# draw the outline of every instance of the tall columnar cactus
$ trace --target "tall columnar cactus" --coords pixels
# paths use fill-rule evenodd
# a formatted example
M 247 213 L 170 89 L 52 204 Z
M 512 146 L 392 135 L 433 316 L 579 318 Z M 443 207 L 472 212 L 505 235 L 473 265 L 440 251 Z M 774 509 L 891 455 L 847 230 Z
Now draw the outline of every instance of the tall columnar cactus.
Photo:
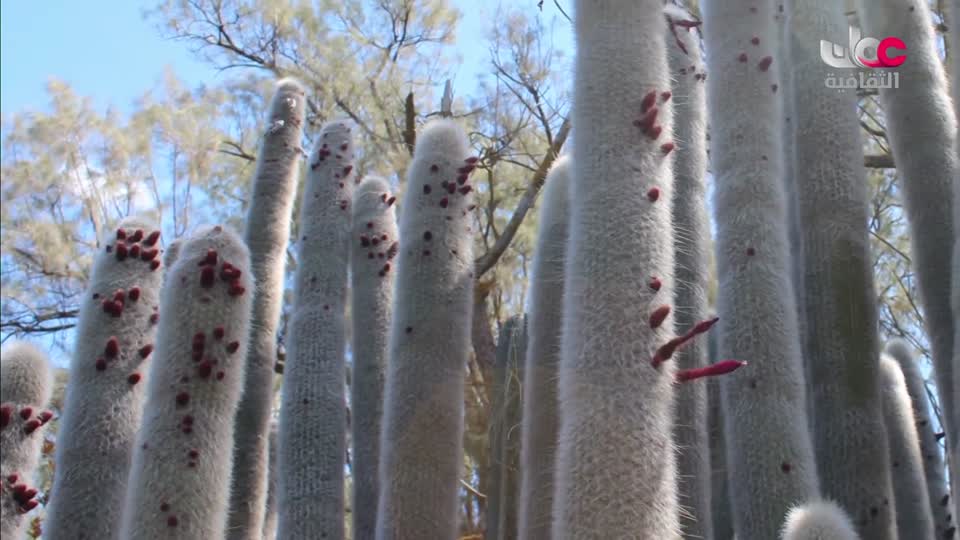
M 473 199 L 469 176 L 475 162 L 462 129 L 451 120 L 441 119 L 427 124 L 420 133 L 409 171 L 400 224 L 400 240 L 393 317 L 391 325 L 381 444 L 380 487 L 376 537 L 380 540 L 415 538 L 452 539 L 457 535 L 459 479 L 462 465 L 464 366 L 469 352 L 473 294 L 473 255 L 469 213 Z M 393 271 L 385 262 L 383 272 Z
M 639 538 L 678 539 L 680 535 L 673 428 L 674 363 L 663 359 L 657 350 L 673 337 L 673 236 L 670 219 L 672 199 L 673 106 L 665 40 L 667 29 L 661 0 L 577 0 L 575 26 L 578 47 L 575 71 L 574 124 L 577 130 L 573 148 L 570 232 L 567 257 L 558 401 L 562 420 L 557 444 L 553 538 Z
M 162 274 L 159 244 L 160 232 L 153 224 L 138 218 L 127 218 L 101 242 L 87 290 L 81 300 L 79 322 L 63 412 L 59 425 L 56 449 L 56 468 L 45 532 L 51 538 L 113 538 L 117 534 L 135 439 L 142 419 L 146 370 L 155 342 Z
M 960 308 L 960 270 L 960 236 L 955 230 L 953 249 L 952 291 L 951 298 L 954 332 L 951 379 L 949 382 L 951 395 L 960 396 L 960 345 Z M 960 126 L 960 0 L 952 0 L 949 20 L 953 27 L 950 44 L 952 63 L 952 92 L 954 109 L 957 126 Z M 952 478 L 960 479 L 960 427 L 949 433 L 948 450 L 950 454 Z M 952 181 L 953 195 L 953 218 L 956 229 L 960 229 L 960 174 L 955 173 Z M 960 426 L 960 397 L 953 399 L 953 415 Z M 956 496 L 960 490 L 954 489 L 955 496 L 952 501 L 955 518 L 960 509 L 960 497 Z M 954 142 L 956 155 L 960 160 L 960 133 L 956 133 Z M 938 383 L 942 385 L 942 379 L 938 376 Z
M 548 173 L 539 220 L 532 272 L 530 280 L 530 311 L 528 327 L 529 339 L 526 353 L 523 400 L 521 455 L 521 492 L 518 511 L 518 538 L 522 540 L 549 540 L 552 523 L 552 506 L 554 495 L 555 456 L 559 426 L 557 395 L 558 368 L 560 357 L 561 328 L 569 213 L 570 157 L 565 155 L 558 158 Z
M 200 230 L 184 243 L 163 289 L 156 351 L 149 377 L 143 423 L 136 442 L 119 538 L 151 540 L 173 538 L 192 539 L 224 537 L 229 497 L 235 415 L 242 390 L 253 287 L 248 249 L 236 233 L 219 225 Z M 63 538 L 77 537 L 69 532 Z
M 767 540 L 776 537 L 788 509 L 818 495 L 818 480 L 806 414 L 806 391 L 799 345 L 796 307 L 790 292 L 790 256 L 788 252 L 785 198 L 782 179 L 781 114 L 778 90 L 778 66 L 773 59 L 777 51 L 775 11 L 772 1 L 738 0 L 712 0 L 703 4 L 705 37 L 710 81 L 708 88 L 713 170 L 715 175 L 716 251 L 719 278 L 720 356 L 750 361 L 750 371 L 721 380 L 727 473 L 735 529 L 740 540 Z M 763 450 L 758 450 L 756 438 L 762 434 Z
M 710 227 L 706 203 L 706 107 L 705 86 L 702 81 L 705 71 L 695 28 L 686 25 L 694 17 L 678 8 L 667 12 L 667 23 L 670 29 L 666 40 L 671 73 L 677 145 L 674 169 L 673 223 L 675 248 L 675 305 L 683 307 L 675 314 L 675 323 L 680 328 L 689 328 L 708 316 L 707 284 L 709 279 Z M 677 405 L 674 440 L 678 447 L 677 475 L 680 504 L 686 509 L 681 514 L 681 525 L 684 537 L 693 539 L 712 538 L 710 452 L 708 436 L 707 384 L 689 384 L 676 388 Z M 677 365 L 683 369 L 700 368 L 708 363 L 706 342 L 694 341 L 677 354 Z
M 884 417 L 889 443 L 898 538 L 934 538 L 934 526 L 924 474 L 923 462 L 917 430 L 914 422 L 913 409 L 903 373 L 896 360 L 883 353 L 880 358 L 880 384 Z
M 262 531 L 265 508 L 268 459 L 268 435 L 273 397 L 274 366 L 277 359 L 276 335 L 282 304 L 284 285 L 284 272 L 291 214 L 299 176 L 302 134 L 306 96 L 303 87 L 293 79 L 282 79 L 277 84 L 259 154 L 246 223 L 244 239 L 250 251 L 252 270 L 256 284 L 244 389 L 236 420 L 236 440 L 234 448 L 234 471 L 227 538 L 234 540 L 259 540 Z
M 944 462 L 938 440 L 931 421 L 931 410 L 925 382 L 918 365 L 911 346 L 902 339 L 893 339 L 886 344 L 884 352 L 897 362 L 904 377 L 912 408 L 911 420 L 914 422 L 919 439 L 919 445 L 924 471 L 926 487 L 931 508 L 935 531 L 934 537 L 938 539 L 949 538 L 949 531 L 955 528 L 949 504 L 950 498 L 946 484 Z
M 957 404 L 953 392 L 954 361 L 954 320 L 950 301 L 951 273 L 956 274 L 951 265 L 954 246 L 954 210 L 949 195 L 960 172 L 957 151 L 957 120 L 953 110 L 928 4 L 925 0 L 858 0 L 858 9 L 865 36 L 894 36 L 907 43 L 906 61 L 893 69 L 899 74 L 898 87 L 881 89 L 880 97 L 887 123 L 887 134 L 897 165 L 912 239 L 912 257 L 926 329 L 929 337 L 935 377 L 949 441 L 959 443 L 960 418 L 955 418 Z M 960 463 L 952 463 L 952 478 L 960 478 Z M 889 49 L 890 57 L 899 54 L 896 49 Z M 957 32 L 956 23 L 951 21 L 953 35 Z
M 344 477 L 346 406 L 344 391 L 345 369 L 345 326 L 351 214 L 349 207 L 354 189 L 352 122 L 337 120 L 324 125 L 310 158 L 308 176 L 301 207 L 298 265 L 294 285 L 294 304 L 290 318 L 279 430 L 278 537 L 294 539 L 330 538 L 336 540 L 344 537 Z
M 867 206 L 868 202 L 855 91 L 826 89 L 824 82 L 834 70 L 822 60 L 819 41 L 809 36 L 844 43 L 849 30 L 843 5 L 833 0 L 795 0 L 787 3 L 790 65 L 794 80 L 792 109 L 796 144 L 796 183 L 803 242 L 805 276 L 803 288 L 806 318 L 805 340 L 812 401 L 814 446 L 824 495 L 836 501 L 849 513 L 864 538 L 884 540 L 896 538 L 888 443 L 883 420 L 879 381 L 879 352 L 878 317 L 869 242 Z
M 384 271 L 385 264 L 396 254 L 398 233 L 395 211 L 389 186 L 385 180 L 377 177 L 367 177 L 356 189 L 353 199 L 351 250 L 352 349 L 351 419 L 353 452 L 352 471 L 353 486 L 352 517 L 353 538 L 371 540 L 375 535 L 379 485 L 380 436 L 382 423 L 384 390 L 393 297 L 394 272 Z
M 860 540 L 850 518 L 840 506 L 830 501 L 817 501 L 793 508 L 787 514 L 781 536 L 782 540 Z
M 26 520 L 24 514 L 38 505 L 37 490 L 30 485 L 39 460 L 43 436 L 41 427 L 52 418 L 52 413 L 41 409 L 50 401 L 52 381 L 48 362 L 44 354 L 28 342 L 13 342 L 3 348 L 0 360 L 0 537 L 12 540 L 21 537 Z
M 504 540 L 517 538 L 518 533 L 519 461 L 521 430 L 521 392 L 523 380 L 522 366 L 527 346 L 527 325 L 525 316 L 514 316 L 507 320 L 500 330 L 492 383 L 492 411 L 490 425 L 490 473 L 491 481 L 487 498 L 486 515 L 487 519 L 486 538 L 492 540 Z

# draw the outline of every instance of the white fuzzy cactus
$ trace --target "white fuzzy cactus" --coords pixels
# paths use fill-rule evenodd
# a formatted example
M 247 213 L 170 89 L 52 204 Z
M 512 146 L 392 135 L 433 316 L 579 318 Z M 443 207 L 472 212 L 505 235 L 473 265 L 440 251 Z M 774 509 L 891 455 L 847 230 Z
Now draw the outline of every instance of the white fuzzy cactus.
M 453 539 L 458 532 L 459 480 L 462 469 L 464 367 L 469 353 L 473 295 L 473 261 L 470 211 L 473 199 L 469 176 L 476 158 L 469 157 L 469 145 L 461 127 L 450 119 L 430 121 L 420 132 L 409 172 L 400 221 L 400 240 L 393 317 L 391 328 L 381 444 L 380 489 L 376 536 L 377 540 L 397 540 L 410 538 Z
M 860 540 L 849 517 L 843 509 L 835 503 L 830 501 L 818 501 L 801 505 L 792 509 L 787 513 L 781 536 L 782 540 Z
M 934 538 L 934 526 L 924 474 L 923 461 L 910 397 L 903 374 L 896 360 L 885 354 L 880 355 L 880 385 L 884 417 L 889 443 L 898 538 Z
M 952 264 L 955 237 L 954 206 L 949 194 L 960 176 L 960 157 L 957 150 L 957 119 L 954 113 L 927 0 L 858 0 L 857 4 L 864 35 L 877 37 L 894 36 L 906 42 L 906 61 L 892 69 L 899 73 L 898 88 L 881 88 L 880 98 L 887 124 L 887 134 L 896 162 L 910 230 L 913 268 L 916 274 L 920 303 L 930 344 L 935 378 L 948 439 L 954 449 L 960 441 L 960 415 L 953 391 L 954 371 L 960 368 L 954 359 L 956 325 L 951 306 L 951 295 L 946 294 L 953 282 L 958 284 L 955 290 L 957 313 L 960 315 L 960 274 Z M 951 477 L 960 479 L 960 463 L 951 463 Z M 958 32 L 956 21 L 951 21 L 951 35 Z M 892 49 L 888 51 L 892 57 L 903 52 Z
M 922 375 L 912 347 L 903 339 L 893 339 L 886 344 L 884 352 L 897 362 L 903 375 L 912 408 L 911 419 L 914 423 L 918 435 L 926 486 L 935 529 L 935 539 L 949 538 L 944 534 L 955 527 L 951 513 L 949 489 L 946 484 L 943 455 L 931 419 L 931 409 L 925 381 Z
M 530 313 L 528 325 L 528 346 L 526 351 L 523 399 L 521 457 L 521 490 L 518 514 L 518 537 L 522 540 L 546 540 L 550 538 L 555 467 L 559 421 L 557 398 L 557 387 L 561 337 L 558 331 L 562 323 L 564 282 L 569 216 L 570 157 L 565 155 L 556 160 L 548 173 L 540 213 L 530 286 Z
M 227 517 L 234 437 L 234 417 L 243 387 L 246 348 L 250 324 L 253 284 L 248 250 L 236 232 L 217 226 L 201 229 L 185 242 L 163 288 L 157 346 L 150 373 L 142 428 L 138 433 L 119 537 L 142 540 L 224 538 Z
M 135 438 L 141 422 L 145 392 L 144 378 L 154 348 L 162 277 L 159 243 L 160 231 L 151 223 L 138 218 L 126 218 L 102 241 L 87 289 L 81 302 L 76 345 L 69 374 L 64 409 L 59 425 L 56 449 L 56 467 L 49 510 L 44 526 L 45 534 L 53 538 L 113 538 L 117 533 Z
M 740 540 L 768 540 L 776 537 L 788 508 L 819 495 L 817 474 L 806 414 L 806 393 L 798 334 L 797 312 L 791 292 L 785 193 L 782 180 L 782 113 L 778 85 L 776 10 L 772 1 L 736 0 L 713 0 L 702 5 L 707 56 L 712 165 L 715 176 L 716 257 L 719 279 L 720 357 L 750 361 L 749 372 L 721 379 L 728 487 L 735 531 Z M 763 437 L 763 451 L 757 451 L 757 436 Z
M 7 539 L 20 538 L 27 521 L 24 515 L 38 505 L 37 490 L 30 485 L 37 467 L 44 438 L 40 428 L 52 418 L 52 413 L 42 409 L 50 401 L 52 381 L 49 365 L 46 356 L 33 345 L 27 342 L 12 342 L 4 347 L 0 356 L 0 537 Z
M 291 540 L 321 538 L 339 539 L 344 537 L 344 465 L 346 446 L 345 357 L 345 329 L 351 212 L 349 208 L 354 188 L 352 121 L 335 120 L 324 126 L 309 160 L 309 170 L 300 213 L 298 265 L 294 285 L 294 303 L 290 317 L 279 426 L 278 485 L 278 537 Z
M 294 79 L 282 79 L 277 83 L 259 153 L 244 233 L 244 240 L 250 251 L 252 270 L 256 284 L 244 389 L 236 421 L 235 463 L 227 539 L 236 540 L 260 540 L 263 528 L 268 474 L 268 435 L 274 391 L 274 369 L 277 358 L 276 336 L 283 299 L 285 262 L 290 230 L 290 220 L 297 188 L 302 150 L 301 141 L 306 104 L 304 88 Z
M 573 124 L 577 131 L 573 145 L 570 203 L 570 236 L 567 253 L 558 398 L 561 421 L 557 447 L 552 539 L 615 538 L 654 538 L 667 540 L 680 538 L 673 425 L 674 363 L 659 356 L 659 349 L 673 337 L 673 236 L 670 219 L 672 199 L 673 106 L 665 40 L 667 29 L 661 0 L 575 1 L 577 49 Z
M 710 227 L 706 201 L 706 124 L 705 67 L 701 57 L 699 36 L 693 16 L 679 7 L 667 11 L 668 32 L 666 38 L 670 69 L 673 80 L 674 122 L 677 145 L 674 169 L 673 222 L 675 249 L 675 305 L 684 307 L 674 315 L 677 328 L 689 328 L 708 316 L 707 286 L 709 279 Z M 674 438 L 678 447 L 677 470 L 679 502 L 686 509 L 681 515 L 681 525 L 685 539 L 713 538 L 710 478 L 710 449 L 708 437 L 707 384 L 687 384 L 676 389 L 677 405 Z M 683 369 L 702 368 L 708 364 L 706 341 L 695 341 L 676 353 L 676 364 Z
M 391 263 L 398 250 L 398 234 L 394 203 L 388 182 L 378 177 L 367 177 L 354 192 L 351 245 L 352 355 L 353 360 L 351 394 L 352 460 L 353 499 L 351 504 L 353 538 L 372 539 L 375 535 L 379 482 L 380 440 L 390 325 L 392 318 L 395 272 L 384 271 L 385 264 Z

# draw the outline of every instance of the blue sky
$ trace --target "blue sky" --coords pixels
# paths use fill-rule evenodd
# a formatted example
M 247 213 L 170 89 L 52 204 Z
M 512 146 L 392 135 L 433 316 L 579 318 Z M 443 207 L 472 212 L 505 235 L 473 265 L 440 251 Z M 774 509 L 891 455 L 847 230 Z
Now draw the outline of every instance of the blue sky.
M 185 43 L 162 38 L 153 21 L 143 20 L 142 11 L 155 5 L 157 1 L 99 0 L 70 1 L 56 0 L 40 3 L 27 0 L 9 0 L 0 4 L 0 108 L 6 115 L 26 108 L 38 110 L 47 108 L 45 85 L 51 76 L 68 82 L 79 95 L 92 97 L 98 106 L 114 105 L 126 111 L 135 98 L 160 80 L 165 66 L 172 66 L 177 75 L 191 87 L 201 84 L 214 84 L 219 80 L 216 70 L 193 57 Z M 492 2 L 482 4 L 471 0 L 450 0 L 466 15 L 458 28 L 457 50 L 463 55 L 463 66 L 471 66 L 457 74 L 456 84 L 464 89 L 462 96 L 474 83 L 477 70 L 486 68 L 488 56 L 485 37 L 487 23 L 497 6 Z M 531 0 L 503 0 L 504 6 L 529 7 L 531 13 L 536 12 L 536 4 Z M 557 13 L 547 2 L 543 13 L 551 18 Z

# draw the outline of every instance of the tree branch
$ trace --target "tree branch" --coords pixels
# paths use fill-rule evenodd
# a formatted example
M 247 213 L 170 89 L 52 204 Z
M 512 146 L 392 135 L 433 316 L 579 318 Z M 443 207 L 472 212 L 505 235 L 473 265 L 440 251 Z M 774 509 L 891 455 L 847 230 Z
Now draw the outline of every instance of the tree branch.
M 558 155 L 569 133 L 571 127 L 570 118 L 566 118 L 561 126 L 547 152 L 537 169 L 527 189 L 503 232 L 489 251 L 475 261 L 475 278 L 478 279 L 493 267 L 509 246 L 528 212 L 533 206 L 540 191 L 545 182 L 547 173 Z

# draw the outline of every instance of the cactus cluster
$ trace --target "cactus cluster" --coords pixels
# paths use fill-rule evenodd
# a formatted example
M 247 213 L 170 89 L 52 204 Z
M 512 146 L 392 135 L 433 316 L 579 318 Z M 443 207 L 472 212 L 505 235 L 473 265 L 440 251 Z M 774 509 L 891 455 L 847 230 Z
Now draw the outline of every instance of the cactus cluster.
M 956 518 L 926 389 L 910 347 L 895 339 L 881 354 L 866 225 L 866 184 L 853 93 L 837 93 L 820 85 L 827 72 L 812 34 L 842 42 L 847 28 L 842 5 L 826 0 L 703 0 L 703 20 L 660 0 L 575 0 L 574 147 L 546 173 L 526 314 L 506 319 L 490 374 L 480 373 L 490 405 L 489 490 L 475 495 L 491 540 L 607 539 L 872 540 L 954 538 Z M 27 343 L 4 347 L 0 371 L 0 535 L 21 535 L 29 513 L 48 500 L 45 538 L 455 540 L 461 533 L 465 381 L 474 318 L 487 315 L 475 300 L 474 170 L 482 164 L 458 119 L 432 119 L 417 134 L 400 206 L 388 179 L 361 176 L 353 121 L 334 120 L 305 135 L 306 91 L 286 78 L 277 84 L 257 161 L 243 238 L 222 225 L 204 227 L 162 249 L 159 227 L 139 218 L 124 219 L 102 239 L 82 303 L 64 411 L 60 420 L 52 493 L 33 486 L 51 391 L 45 356 Z M 956 124 L 922 0 L 863 0 L 860 11 L 868 34 L 910 36 L 910 59 L 899 91 L 881 92 L 913 232 L 916 272 L 931 344 L 950 465 L 957 467 L 955 316 L 944 293 L 960 272 L 949 260 L 955 239 L 948 191 L 957 176 Z M 287 254 L 304 136 L 314 136 L 296 226 L 293 301 L 283 336 L 287 351 L 278 421 L 271 417 Z M 707 200 L 708 119 L 719 292 L 714 316 L 708 302 L 710 225 Z M 345 489 L 348 457 L 353 490 Z

